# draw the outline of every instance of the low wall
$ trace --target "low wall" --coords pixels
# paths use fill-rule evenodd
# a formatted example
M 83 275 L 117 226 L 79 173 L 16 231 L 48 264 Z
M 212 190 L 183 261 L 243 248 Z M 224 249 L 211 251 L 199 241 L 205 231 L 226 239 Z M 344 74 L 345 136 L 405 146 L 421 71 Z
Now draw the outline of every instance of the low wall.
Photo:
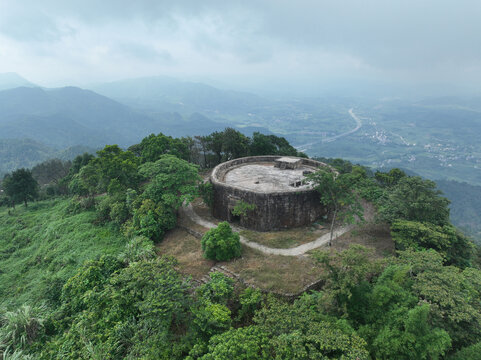
M 234 167 L 249 163 L 261 163 L 272 162 L 282 156 L 257 156 L 232 160 L 218 165 L 211 174 L 211 182 L 213 186 L 214 197 L 213 202 L 213 216 L 219 219 L 229 221 L 239 221 L 241 226 L 259 231 L 277 230 L 307 225 L 318 219 L 325 214 L 325 209 L 321 206 L 318 191 L 311 189 L 296 189 L 280 191 L 264 192 L 244 189 L 239 187 L 224 183 L 225 173 Z M 238 219 L 234 218 L 231 212 L 233 207 L 240 201 L 255 205 L 255 209 L 249 211 Z M 304 165 L 315 168 L 328 165 L 309 159 L 302 159 Z

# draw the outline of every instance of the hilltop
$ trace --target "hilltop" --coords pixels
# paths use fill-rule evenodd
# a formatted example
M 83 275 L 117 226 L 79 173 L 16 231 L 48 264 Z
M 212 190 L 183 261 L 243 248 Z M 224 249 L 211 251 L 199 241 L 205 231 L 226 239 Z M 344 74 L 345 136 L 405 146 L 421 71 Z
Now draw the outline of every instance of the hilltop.
M 341 209 L 325 201 L 327 217 L 307 226 L 280 231 L 258 232 L 212 219 L 212 186 L 202 180 L 210 168 L 227 160 L 252 155 L 304 156 L 281 137 L 256 133 L 250 138 L 231 128 L 194 139 L 174 138 L 162 134 L 150 135 L 125 151 L 116 145 L 107 145 L 95 155 L 77 156 L 70 165 L 55 161 L 42 163 L 31 172 L 23 170 L 10 174 L 3 183 L 5 191 L 0 200 L 0 291 L 1 299 L 0 350 L 3 356 L 32 356 L 42 359 L 132 359 L 246 359 L 246 346 L 249 358 L 263 359 L 303 357 L 309 348 L 307 358 L 334 358 L 359 359 L 403 357 L 413 359 L 459 357 L 475 352 L 481 337 L 479 328 L 481 292 L 480 250 L 450 223 L 448 202 L 433 183 L 398 169 L 373 173 L 370 169 L 339 159 L 323 159 L 337 170 L 318 169 L 311 180 L 322 200 L 321 183 L 340 192 Z M 333 219 L 339 220 L 338 226 L 354 221 L 352 229 L 333 239 L 332 245 L 303 251 L 289 251 L 328 237 Z M 23 184 L 31 184 L 42 177 L 42 188 L 10 186 L 20 178 Z M 238 202 L 231 211 L 249 211 L 250 204 Z M 343 221 L 333 214 L 345 214 Z

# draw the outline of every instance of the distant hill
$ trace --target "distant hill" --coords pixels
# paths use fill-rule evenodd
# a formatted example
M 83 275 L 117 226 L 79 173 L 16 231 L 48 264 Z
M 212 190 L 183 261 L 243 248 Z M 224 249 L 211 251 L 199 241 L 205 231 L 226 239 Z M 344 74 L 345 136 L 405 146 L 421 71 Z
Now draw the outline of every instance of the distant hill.
M 153 77 L 138 78 L 118 81 L 92 86 L 92 90 L 104 95 L 110 97 L 135 108 L 150 111 L 178 112 L 184 115 L 198 112 L 213 118 L 221 114 L 245 114 L 261 106 L 265 106 L 268 101 L 256 95 L 239 91 L 223 90 L 201 83 L 182 81 L 167 77 Z
M 0 91 L 0 175 L 20 167 L 30 167 L 40 162 L 53 157 L 62 157 L 61 149 L 82 147 L 88 149 L 102 148 L 107 144 L 117 144 L 124 148 L 138 142 L 147 135 L 161 132 L 174 137 L 204 135 L 229 127 L 228 122 L 217 122 L 197 112 L 181 115 L 176 112 L 147 112 L 143 113 L 95 92 L 74 87 L 49 89 L 24 86 Z M 267 129 L 260 127 L 246 127 L 238 129 L 249 136 L 255 131 L 270 133 Z M 83 151 L 72 150 L 70 155 L 64 155 L 69 160 Z
M 481 223 L 480 219 L 481 209 L 481 186 L 477 186 L 462 182 L 443 180 L 436 180 L 437 185 L 451 202 L 450 206 L 451 210 L 450 214 L 452 222 L 474 238 L 476 242 L 481 243 Z
M 150 118 L 131 109 L 124 105 L 91 91 L 73 87 L 50 89 L 20 87 L 13 89 L 0 91 L 0 138 L 29 138 L 57 148 L 80 145 L 96 147 L 111 143 L 127 146 L 138 141 L 150 132 L 161 131 L 157 124 Z
M 0 73 L 0 90 L 11 89 L 11 88 L 22 87 L 34 87 L 38 86 L 34 84 L 17 74 L 12 72 L 8 72 L 10 73 Z
M 83 146 L 75 146 L 60 151 L 44 144 L 31 139 L 0 139 L 0 181 L 5 174 L 21 167 L 30 168 L 43 161 L 53 158 L 58 158 L 64 160 L 70 160 L 80 154 L 85 152 L 94 153 L 95 149 Z

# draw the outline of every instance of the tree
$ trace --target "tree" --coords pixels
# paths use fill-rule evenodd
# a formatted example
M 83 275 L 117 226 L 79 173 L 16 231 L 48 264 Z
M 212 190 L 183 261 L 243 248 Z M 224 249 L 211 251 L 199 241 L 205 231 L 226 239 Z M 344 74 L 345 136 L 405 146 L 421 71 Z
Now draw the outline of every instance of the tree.
M 343 316 L 352 315 L 350 308 L 352 303 L 352 299 L 356 297 L 359 290 L 365 283 L 382 272 L 382 263 L 379 261 L 372 261 L 373 249 L 353 244 L 346 250 L 332 254 L 326 251 L 316 252 L 314 257 L 321 265 L 325 270 L 325 284 L 323 288 L 322 298 L 323 308 L 327 309 L 330 313 Z
M 344 223 L 351 223 L 355 221 L 356 217 L 363 219 L 363 210 L 358 196 L 354 190 L 357 178 L 356 174 L 351 173 L 339 174 L 328 169 L 322 168 L 306 177 L 313 182 L 315 189 L 319 192 L 321 203 L 327 208 L 329 216 L 331 220 L 330 231 L 330 238 L 329 245 L 331 245 L 336 221 Z
M 63 161 L 59 159 L 52 159 L 43 162 L 37 165 L 32 168 L 32 176 L 36 179 L 38 183 L 42 185 L 46 185 L 52 183 L 58 184 L 59 180 L 66 176 L 69 172 L 71 165 L 70 161 Z
M 233 232 L 228 222 L 222 222 L 217 226 L 219 227 L 208 230 L 201 239 L 201 244 L 204 255 L 205 258 L 218 261 L 226 261 L 241 255 L 241 250 L 240 237 L 238 233 Z
M 388 173 L 376 171 L 374 175 L 375 178 L 381 186 L 386 187 L 391 187 L 397 185 L 402 178 L 406 177 L 406 176 L 405 172 L 397 168 L 392 168 Z
M 468 238 L 451 225 L 440 226 L 429 223 L 422 223 L 413 221 L 401 220 L 395 220 L 391 226 L 391 234 L 397 249 L 404 250 L 410 248 L 416 250 L 433 248 L 443 255 L 449 265 L 453 264 L 463 268 L 471 264 L 470 260 L 474 252 L 474 247 Z
M 98 157 L 94 159 L 91 163 L 97 165 L 100 173 L 99 190 L 106 190 L 113 184 L 118 189 L 136 188 L 140 179 L 138 175 L 138 168 L 139 160 L 131 151 L 124 151 L 116 145 L 106 145 L 103 150 L 97 151 Z
M 214 166 L 222 162 L 223 140 L 223 132 L 217 132 L 217 131 L 212 133 L 205 138 L 205 141 L 207 145 L 208 150 L 213 152 L 215 157 Z
M 207 283 L 202 285 L 197 288 L 197 293 L 200 297 L 204 299 L 215 303 L 219 303 L 226 304 L 232 295 L 234 288 L 234 280 L 233 280 L 220 272 L 213 272 L 209 274 L 210 279 Z
M 248 155 L 248 151 L 250 139 L 244 135 L 240 132 L 232 128 L 226 128 L 223 133 L 223 141 L 222 150 L 224 154 L 224 160 L 229 160 L 239 158 Z
M 442 192 L 436 189 L 436 184 L 430 180 L 424 180 L 419 177 L 402 177 L 397 184 L 392 189 L 380 210 L 385 220 L 391 223 L 398 219 L 422 222 L 428 222 L 440 226 L 449 224 L 449 200 L 441 196 Z
M 170 154 L 185 160 L 189 160 L 190 154 L 188 145 L 189 139 L 185 138 L 179 139 L 159 133 L 158 135 L 152 134 L 142 139 L 141 143 L 132 146 L 128 149 L 141 158 L 142 162 L 156 162 L 163 154 Z
M 176 262 L 171 258 L 163 257 L 145 261 L 135 261 L 125 266 L 122 262 L 104 257 L 97 261 L 90 261 L 80 268 L 75 276 L 67 281 L 62 296 L 63 303 L 60 312 L 65 329 L 59 329 L 59 336 L 47 345 L 43 358 L 48 359 L 89 359 L 93 358 L 106 359 L 181 359 L 182 349 L 189 346 L 189 339 L 180 334 L 185 330 L 189 332 L 191 324 L 188 312 L 192 305 L 187 292 L 188 282 L 175 270 Z M 99 357 L 93 357 L 92 352 L 98 353 Z
M 32 173 L 30 170 L 22 168 L 17 170 L 13 172 L 9 175 L 6 175 L 3 181 L 3 187 L 7 196 L 8 196 L 12 199 L 13 203 L 18 202 L 23 202 L 27 208 L 27 202 L 36 198 L 38 194 L 38 185 L 37 181 L 33 178 Z
M 447 331 L 452 340 L 453 348 L 458 349 L 479 342 L 481 335 L 481 270 L 469 267 L 463 270 L 453 266 L 443 266 L 443 257 L 435 251 L 431 249 L 426 251 L 418 251 L 408 250 L 401 252 L 397 262 L 406 266 L 406 272 L 412 280 L 412 292 L 423 302 L 431 304 L 430 313 L 430 320 L 432 324 Z
M 198 174 L 198 167 L 172 155 L 162 155 L 155 163 L 150 162 L 140 165 L 139 172 L 145 179 L 151 179 L 144 192 L 144 196 L 157 203 L 161 202 L 176 211 L 185 201 L 192 201 L 198 192 L 198 187 L 201 182 L 201 178 Z
M 176 215 L 171 208 L 166 206 L 161 201 L 157 204 L 149 199 L 145 199 L 137 210 L 134 211 L 133 222 L 133 226 L 137 235 L 142 235 L 156 242 L 161 241 L 166 231 L 175 227 L 177 219 L 176 220 Z

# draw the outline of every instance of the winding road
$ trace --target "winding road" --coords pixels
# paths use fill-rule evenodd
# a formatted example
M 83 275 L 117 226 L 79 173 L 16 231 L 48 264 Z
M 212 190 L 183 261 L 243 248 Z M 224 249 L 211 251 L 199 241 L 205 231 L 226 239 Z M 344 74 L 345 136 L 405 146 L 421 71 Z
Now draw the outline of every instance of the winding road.
M 309 143 L 294 147 L 300 151 L 304 151 L 308 149 L 314 145 L 320 143 L 325 143 L 332 142 L 342 137 L 344 137 L 352 134 L 358 131 L 362 126 L 362 122 L 358 116 L 354 113 L 353 108 L 352 108 L 348 111 L 350 115 L 356 122 L 356 126 L 355 128 L 341 134 L 334 136 L 322 139 L 322 140 Z
M 311 242 L 300 245 L 296 247 L 285 249 L 281 249 L 268 247 L 249 240 L 242 236 L 240 236 L 240 242 L 246 246 L 257 250 L 265 254 L 271 255 L 292 256 L 299 256 L 309 251 L 320 247 L 328 243 L 330 238 L 330 233 L 328 233 L 323 235 Z M 209 229 L 217 227 L 217 225 L 202 218 L 195 212 L 191 204 L 186 205 L 181 208 L 184 214 L 197 224 Z M 351 226 L 344 226 L 346 227 L 341 227 L 335 230 L 333 236 L 333 240 L 342 235 L 351 229 Z M 233 230 L 240 231 L 240 229 L 232 225 Z

